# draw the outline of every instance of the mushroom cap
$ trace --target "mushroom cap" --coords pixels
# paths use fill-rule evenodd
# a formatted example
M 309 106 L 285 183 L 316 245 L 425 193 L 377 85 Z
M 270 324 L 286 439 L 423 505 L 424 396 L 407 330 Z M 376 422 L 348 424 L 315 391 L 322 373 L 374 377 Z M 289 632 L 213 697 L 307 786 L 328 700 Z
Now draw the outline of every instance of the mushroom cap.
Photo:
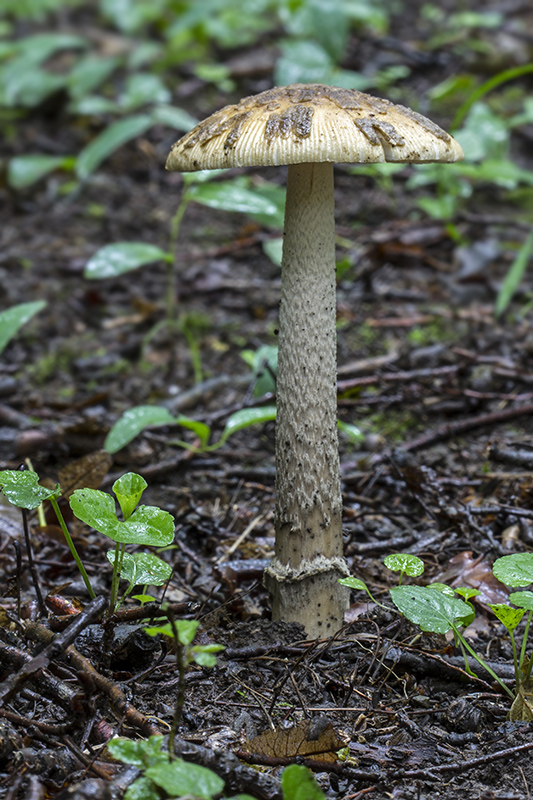
M 357 91 L 318 84 L 296 84 L 276 88 L 242 99 L 238 104 L 226 106 L 196 126 L 173 146 L 165 168 L 182 172 L 231 167 L 330 162 L 339 163 L 406 162 L 415 163 L 460 161 L 464 155 L 460 146 L 451 136 L 430 120 L 411 109 Z

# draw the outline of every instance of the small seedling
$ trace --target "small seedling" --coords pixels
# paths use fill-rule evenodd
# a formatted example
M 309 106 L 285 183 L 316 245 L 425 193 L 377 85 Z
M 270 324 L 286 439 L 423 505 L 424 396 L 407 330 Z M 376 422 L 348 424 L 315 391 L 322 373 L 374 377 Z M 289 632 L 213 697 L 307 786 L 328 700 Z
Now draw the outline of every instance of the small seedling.
M 162 585 L 170 576 L 172 569 L 167 563 L 150 553 L 128 554 L 125 550 L 126 543 L 156 547 L 167 547 L 174 539 L 174 519 L 169 513 L 157 507 L 138 505 L 147 484 L 142 477 L 134 473 L 127 473 L 114 483 L 113 488 L 124 519 L 120 520 L 116 513 L 115 501 L 108 493 L 91 489 L 77 489 L 72 495 L 69 502 L 75 516 L 116 543 L 115 549 L 108 552 L 107 556 L 113 567 L 112 587 L 109 608 L 111 614 L 130 593 L 136 585 Z M 40 486 L 38 474 L 30 471 L 6 470 L 0 472 L 0 490 L 13 505 L 23 509 L 36 509 L 46 500 L 50 501 L 69 548 L 82 576 L 90 597 L 94 598 L 95 594 L 84 566 L 75 546 L 58 503 L 61 492 L 59 483 L 52 489 Z M 128 581 L 128 588 L 119 602 L 118 589 L 120 577 Z
M 133 544 L 157 547 L 165 547 L 172 543 L 174 536 L 174 519 L 169 513 L 153 506 L 138 505 L 147 484 L 143 478 L 135 473 L 127 473 L 116 481 L 112 487 L 118 501 L 124 519 L 120 520 L 116 513 L 115 502 L 110 495 L 99 490 L 89 489 L 79 489 L 74 491 L 69 502 L 75 516 L 99 532 L 107 536 L 116 543 L 114 551 L 109 551 L 107 555 L 113 566 L 112 588 L 109 607 L 111 614 L 117 608 L 119 577 L 125 569 L 124 576 L 129 583 L 129 587 L 122 599 L 130 592 L 136 584 L 146 584 L 161 585 L 170 577 L 171 567 L 159 558 L 150 554 L 138 554 L 132 555 L 125 552 L 125 544 Z
M 465 658 L 465 668 L 472 675 L 466 656 L 466 652 L 479 663 L 514 701 L 510 713 L 510 719 L 533 719 L 533 702 L 530 689 L 533 658 L 527 656 L 528 635 L 533 614 L 533 592 L 524 590 L 510 593 L 509 600 L 514 606 L 502 603 L 488 605 L 508 632 L 512 647 L 516 687 L 515 693 L 500 679 L 479 654 L 475 652 L 463 635 L 464 631 L 475 619 L 475 610 L 469 599 L 479 594 L 478 590 L 468 587 L 453 588 L 440 583 L 424 586 L 400 584 L 404 573 L 415 578 L 423 573 L 423 562 L 415 556 L 403 554 L 395 554 L 385 558 L 385 565 L 390 569 L 400 573 L 399 585 L 389 590 L 392 601 L 401 614 L 424 631 L 442 634 L 453 631 L 456 644 L 460 646 Z M 501 557 L 494 562 L 493 575 L 509 588 L 526 587 L 533 583 L 533 553 L 520 553 Z M 356 578 L 350 577 L 339 582 L 358 590 L 363 590 L 375 601 L 364 582 Z M 515 630 L 527 611 L 528 615 L 519 651 L 515 638 Z

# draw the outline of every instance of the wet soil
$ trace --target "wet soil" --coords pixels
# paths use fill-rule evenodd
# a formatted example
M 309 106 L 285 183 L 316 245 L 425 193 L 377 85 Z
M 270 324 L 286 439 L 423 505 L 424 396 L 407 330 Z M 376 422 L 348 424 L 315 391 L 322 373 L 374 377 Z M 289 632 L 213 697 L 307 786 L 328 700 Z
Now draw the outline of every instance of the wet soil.
M 139 471 L 150 484 L 144 499 L 175 515 L 177 549 L 164 555 L 175 569 L 165 596 L 184 618 L 200 620 L 199 643 L 224 643 L 216 668 L 189 667 L 177 751 L 224 774 L 228 790 L 280 799 L 279 770 L 295 760 L 311 765 L 327 798 L 528 798 L 533 788 L 533 734 L 530 721 L 507 721 L 510 700 L 481 668 L 472 677 L 450 639 L 422 633 L 354 592 L 344 628 L 332 639 L 309 643 L 300 628 L 271 622 L 261 573 L 273 554 L 274 428 L 269 424 L 237 433 L 216 453 L 194 454 L 173 443 L 182 431 L 152 428 L 115 455 L 100 488 L 107 489 L 123 471 Z M 336 173 L 338 256 L 348 264 L 338 283 L 339 418 L 360 427 L 365 437 L 357 447 L 341 439 L 345 551 L 351 571 L 386 605 L 391 579 L 382 558 L 392 552 L 414 553 L 427 563 L 424 578 L 470 585 L 482 591 L 469 640 L 504 681 L 513 686 L 512 650 L 486 606 L 506 599 L 489 572 L 495 557 L 532 548 L 533 318 L 527 304 L 533 287 L 527 274 L 508 313 L 496 322 L 493 311 L 496 294 L 528 226 L 494 186 L 479 189 L 450 225 L 422 216 L 406 186 L 409 170 L 390 185 L 340 166 Z M 42 298 L 48 305 L 5 350 L 0 363 L 0 469 L 14 469 L 27 457 L 44 480 L 54 481 L 71 463 L 100 451 L 112 423 L 132 405 L 160 404 L 210 424 L 216 437 L 231 412 L 248 404 L 255 384 L 241 351 L 276 342 L 280 271 L 263 253 L 262 243 L 275 233 L 240 216 L 189 205 L 177 247 L 177 319 L 194 318 L 203 375 L 198 383 L 186 336 L 163 325 L 168 275 L 164 265 L 149 266 L 122 278 L 92 283 L 82 278 L 86 261 L 105 243 L 138 240 L 165 248 L 182 185 L 182 177 L 163 171 L 165 157 L 176 135 L 155 127 L 145 137 L 118 150 L 89 182 L 64 195 L 57 175 L 21 193 L 1 186 L 0 307 Z M 135 642 L 114 644 L 114 657 L 102 659 L 101 633 L 90 628 L 75 645 L 86 661 L 108 678 L 111 688 L 89 675 L 87 665 L 54 655 L 45 681 L 41 669 L 4 703 L 1 720 L 0 784 L 10 797 L 62 797 L 75 781 L 95 781 L 95 796 L 105 796 L 104 782 L 117 776 L 99 750 L 112 733 L 133 737 L 167 731 L 175 709 L 178 678 L 172 645 L 144 638 L 137 617 Z M 362 55 L 408 63 L 412 73 L 405 83 L 405 105 L 451 74 L 469 69 L 487 78 L 503 65 L 497 58 L 450 46 L 427 53 L 422 46 L 424 31 L 414 4 L 409 15 L 398 17 L 391 41 L 354 39 L 346 67 L 356 68 Z M 22 541 L 20 512 L 4 504 L 0 507 L 1 569 L 6 581 L 0 642 L 14 660 L 2 662 L 2 680 L 7 682 L 36 651 L 17 621 L 15 541 Z M 1 147 L 3 158 L 36 150 L 77 152 L 94 131 L 69 125 L 60 97 L 56 104 L 28 115 Z M 43 591 L 89 601 L 69 553 L 53 526 L 42 529 L 33 514 L 29 522 Z M 235 99 L 268 88 L 268 77 L 241 75 L 234 98 L 202 85 L 191 95 L 176 89 L 176 102 L 200 117 Z M 101 536 L 73 525 L 76 541 L 98 593 L 108 593 L 111 579 Z M 529 143 L 518 135 L 511 140 L 514 159 L 533 170 Z M 33 617 L 34 594 L 26 568 L 21 583 L 23 617 Z M 285 169 L 243 172 L 284 185 Z M 270 729 L 273 739 L 258 753 L 251 739 Z M 500 39 L 496 31 L 482 33 L 494 54 Z M 60 629 L 63 610 L 55 606 L 48 624 Z M 346 761 L 327 757 L 344 746 Z M 263 765 L 264 772 L 250 772 L 247 762 Z M 300 731 L 300 740 L 288 740 L 287 730 Z M 122 697 L 142 716 L 129 714 Z

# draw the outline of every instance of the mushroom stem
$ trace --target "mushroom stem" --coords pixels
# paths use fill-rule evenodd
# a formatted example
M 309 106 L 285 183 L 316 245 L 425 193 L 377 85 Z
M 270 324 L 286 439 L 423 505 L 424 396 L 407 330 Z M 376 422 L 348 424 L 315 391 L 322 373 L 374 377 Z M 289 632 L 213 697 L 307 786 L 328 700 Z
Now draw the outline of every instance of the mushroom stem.
M 336 291 L 333 165 L 329 163 L 289 165 L 282 270 L 277 395 L 275 557 L 265 574 L 265 583 L 272 595 L 273 619 L 301 622 L 309 636 L 329 636 L 342 627 L 349 591 L 337 581 L 348 573 L 342 550 L 342 505 L 337 427 L 336 336 Z

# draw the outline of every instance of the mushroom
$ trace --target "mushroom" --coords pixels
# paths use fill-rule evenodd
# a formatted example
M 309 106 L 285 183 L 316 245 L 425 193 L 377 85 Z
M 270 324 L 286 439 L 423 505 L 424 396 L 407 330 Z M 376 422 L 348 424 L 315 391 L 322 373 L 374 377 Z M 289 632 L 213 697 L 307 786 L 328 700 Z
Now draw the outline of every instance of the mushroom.
M 269 90 L 224 108 L 197 125 L 173 146 L 165 166 L 171 170 L 186 171 L 259 165 L 289 165 L 282 264 L 277 393 L 275 555 L 265 574 L 265 583 L 272 596 L 272 619 L 301 623 L 310 637 L 329 636 L 342 627 L 350 591 L 337 580 L 349 573 L 343 554 L 342 525 L 342 503 L 337 428 L 336 353 L 336 286 L 333 163 L 459 161 L 464 156 L 459 144 L 439 126 L 408 108 L 352 90 L 321 85 L 294 84 Z

